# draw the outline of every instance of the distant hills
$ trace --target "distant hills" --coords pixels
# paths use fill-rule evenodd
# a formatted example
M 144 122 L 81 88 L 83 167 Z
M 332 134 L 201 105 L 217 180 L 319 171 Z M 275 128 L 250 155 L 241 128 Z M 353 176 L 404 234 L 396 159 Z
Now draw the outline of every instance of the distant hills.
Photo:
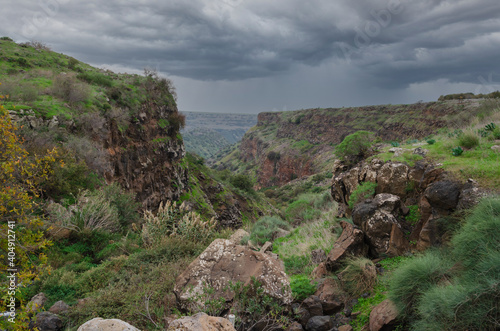
M 185 146 L 187 151 L 192 152 L 206 159 L 212 158 L 221 150 L 240 141 L 247 130 L 257 124 L 257 115 L 247 114 L 208 113 L 199 112 L 182 112 L 186 117 L 186 124 L 182 134 Z

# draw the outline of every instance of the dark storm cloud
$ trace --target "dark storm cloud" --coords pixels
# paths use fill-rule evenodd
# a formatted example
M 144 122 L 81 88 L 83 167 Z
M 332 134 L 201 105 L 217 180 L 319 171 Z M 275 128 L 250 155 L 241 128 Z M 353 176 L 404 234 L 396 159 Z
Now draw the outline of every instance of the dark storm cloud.
M 479 84 L 478 78 L 499 73 L 498 58 L 500 51 L 500 6 L 497 0 L 419 0 L 373 0 L 369 1 L 347 0 L 194 0 L 142 1 L 120 0 L 93 1 L 47 0 L 33 1 L 20 0 L 1 9 L 0 32 L 21 41 L 28 39 L 42 40 L 56 50 L 93 64 L 135 69 L 154 67 L 167 74 L 195 81 L 247 81 L 252 78 L 307 79 L 312 85 L 316 81 L 331 84 L 332 88 L 342 85 L 346 74 L 354 84 L 366 88 L 372 86 L 393 90 L 414 84 L 441 80 Z M 316 78 L 326 70 L 330 70 L 327 75 Z

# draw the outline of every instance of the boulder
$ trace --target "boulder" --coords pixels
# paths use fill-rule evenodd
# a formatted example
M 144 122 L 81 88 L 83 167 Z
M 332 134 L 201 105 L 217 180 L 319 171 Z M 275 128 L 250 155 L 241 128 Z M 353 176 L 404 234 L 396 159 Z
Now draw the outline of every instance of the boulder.
M 201 331 L 235 331 L 235 329 L 228 319 L 220 317 L 213 317 L 208 315 L 204 313 L 199 313 L 192 316 L 184 317 L 180 319 L 175 320 L 169 324 L 167 330 L 170 331 L 192 330 Z
M 44 293 L 39 293 L 33 297 L 27 305 L 27 311 L 30 312 L 35 312 L 43 307 L 47 301 L 47 298 Z
M 297 322 L 293 322 L 286 330 L 287 331 L 302 331 L 304 330 L 301 324 Z
M 497 153 L 500 153 L 500 145 L 495 145 L 491 147 L 492 150 Z
M 316 249 L 311 252 L 311 259 L 312 263 L 317 264 L 319 264 L 325 261 L 327 257 L 325 251 L 321 249 Z
M 398 218 L 402 214 L 401 207 L 401 201 L 399 197 L 392 194 L 382 193 L 376 195 L 373 200 L 368 200 L 355 206 L 353 213 L 353 221 L 356 225 L 360 226 L 370 247 L 370 253 L 374 256 L 378 256 L 382 254 L 390 254 L 389 249 L 392 243 L 393 256 L 400 250 L 404 251 L 407 245 L 405 241 L 407 241 L 401 231 Z M 393 227 L 398 227 L 399 231 Z
M 55 304 L 50 307 L 49 312 L 60 315 L 63 315 L 67 313 L 69 309 L 69 305 L 68 305 L 63 301 L 57 301 Z
M 313 295 L 305 299 L 302 303 L 302 307 L 308 311 L 311 317 L 318 316 L 322 316 L 323 314 L 323 308 L 320 300 L 318 296 Z
M 35 325 L 38 329 L 40 331 L 59 331 L 63 329 L 63 323 L 61 319 L 56 315 L 52 313 L 48 312 L 41 312 L 36 315 L 36 320 Z
M 413 150 L 413 154 L 419 155 L 423 157 L 425 157 L 429 151 L 428 150 L 421 147 L 418 147 Z
M 468 179 L 468 180 L 464 185 L 460 193 L 457 209 L 462 210 L 466 209 L 470 209 L 478 203 L 482 195 L 477 182 L 472 179 Z
M 386 254 L 391 257 L 402 255 L 408 251 L 410 247 L 409 243 L 405 236 L 405 235 L 398 225 L 393 224 L 389 240 L 389 245 Z
M 79 327 L 77 331 L 141 331 L 130 324 L 125 322 L 118 319 L 109 319 L 95 318 L 88 321 Z
M 455 209 L 458 204 L 461 187 L 459 184 L 451 181 L 444 180 L 433 183 L 425 190 L 424 195 L 427 200 L 433 208 L 439 209 L 445 211 L 450 211 Z
M 263 246 L 260 248 L 260 252 L 264 252 L 262 253 L 268 252 L 272 252 L 273 248 L 273 244 L 272 243 L 268 241 L 269 242 L 265 242 Z
M 246 231 L 242 229 L 239 229 L 231 235 L 229 239 L 232 242 L 237 245 L 240 245 L 243 238 L 247 237 L 248 239 L 250 235 L 247 231 Z
M 174 290 L 180 309 L 195 311 L 204 305 L 202 297 L 207 287 L 215 291 L 212 295 L 213 298 L 224 298 L 227 305 L 221 309 L 229 308 L 234 295 L 233 291 L 229 289 L 229 282 L 240 282 L 248 286 L 253 278 L 262 283 L 262 287 L 267 294 L 279 300 L 284 304 L 292 303 L 292 297 L 288 278 L 281 263 L 267 254 L 254 251 L 245 246 L 236 245 L 229 240 L 215 239 L 196 260 L 192 262 L 184 272 L 178 276 Z
M 295 303 L 293 304 L 292 305 L 292 310 L 296 320 L 298 320 L 300 324 L 304 327 L 308 324 L 307 323 L 311 317 L 309 311 L 305 309 L 302 305 Z
M 377 184 L 376 193 L 390 193 L 402 197 L 407 194 L 406 190 L 408 179 L 409 168 L 406 164 L 393 162 L 387 162 L 382 166 L 378 172 L 377 177 Z
M 333 327 L 333 322 L 330 316 L 317 316 L 310 318 L 306 326 L 306 331 L 330 331 Z
M 344 326 L 340 326 L 338 329 L 338 331 L 353 331 L 353 327 L 349 325 L 342 325 Z
M 397 309 L 391 301 L 387 299 L 382 302 L 373 309 L 370 314 L 369 321 L 369 331 L 376 331 L 389 329 L 389 327 L 394 325 L 396 321 L 398 314 Z
M 341 311 L 344 306 L 339 294 L 343 292 L 337 287 L 336 281 L 331 278 L 326 278 L 321 284 L 318 288 L 315 294 L 319 299 L 321 303 L 324 314 L 331 315 Z
M 341 267 L 341 263 L 348 255 L 363 256 L 368 252 L 368 248 L 364 242 L 364 235 L 362 231 L 353 225 L 345 221 L 341 221 L 340 224 L 343 229 L 341 236 L 336 241 L 326 260 L 326 267 L 331 271 L 335 271 Z

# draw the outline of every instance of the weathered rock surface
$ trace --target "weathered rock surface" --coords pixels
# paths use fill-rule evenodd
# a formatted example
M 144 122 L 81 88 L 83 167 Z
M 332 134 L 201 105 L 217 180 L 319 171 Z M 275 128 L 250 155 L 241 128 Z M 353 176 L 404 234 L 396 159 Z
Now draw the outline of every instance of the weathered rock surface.
M 425 190 L 424 195 L 430 205 L 437 209 L 445 211 L 449 211 L 454 210 L 457 206 L 459 200 L 460 192 L 462 187 L 457 183 L 450 181 L 439 181 L 434 183 L 433 183 Z
M 341 236 L 336 241 L 326 260 L 326 265 L 329 271 L 334 271 L 339 269 L 343 260 L 349 255 L 360 256 L 366 255 L 368 251 L 368 247 L 364 241 L 364 235 L 362 231 L 348 222 L 342 221 L 340 224 L 343 229 Z
M 229 240 L 235 244 L 238 245 L 240 245 L 242 239 L 246 237 L 249 237 L 250 235 L 248 232 L 242 229 L 238 229 L 237 231 L 230 236 Z
M 311 317 L 318 316 L 322 316 L 323 314 L 323 308 L 320 300 L 318 296 L 313 295 L 305 299 L 302 303 L 302 307 L 308 311 Z
M 341 300 L 339 294 L 341 292 L 338 288 L 336 282 L 331 278 L 326 278 L 321 284 L 318 288 L 315 294 L 319 299 L 321 303 L 324 314 L 331 315 L 341 311 L 343 309 L 344 305 Z
M 371 311 L 369 319 L 369 331 L 389 330 L 392 325 L 394 325 L 398 315 L 396 308 L 393 303 L 389 300 L 384 300 Z
M 313 250 L 311 253 L 311 260 L 314 264 L 318 264 L 321 263 L 325 261 L 327 257 L 325 251 L 321 249 L 316 249 L 318 250 Z
M 232 325 L 227 319 L 220 317 L 213 317 L 208 315 L 204 313 L 199 313 L 192 316 L 184 317 L 180 319 L 175 320 L 169 324 L 168 331 L 189 331 L 193 330 L 200 331 L 235 331 L 235 329 Z
M 313 280 L 317 280 L 326 277 L 326 276 L 328 273 L 325 262 L 321 262 L 323 263 L 318 264 L 318 266 L 313 270 L 311 274 L 311 279 Z
M 52 313 L 48 312 L 42 312 L 37 314 L 35 326 L 37 327 L 39 331 L 59 331 L 63 329 L 63 323 L 61 319 L 56 315 Z
M 55 304 L 50 307 L 49 312 L 60 315 L 63 315 L 67 313 L 69 309 L 69 305 L 68 305 L 63 301 L 57 301 Z
M 118 319 L 109 319 L 95 318 L 89 321 L 88 321 L 79 327 L 77 331 L 141 331 L 130 324 L 125 322 Z
M 310 318 L 306 326 L 306 331 L 328 331 L 332 329 L 333 327 L 333 322 L 330 316 L 316 316 L 311 318 Z
M 242 282 L 245 286 L 250 283 L 252 277 L 261 282 L 264 289 L 269 295 L 280 300 L 285 304 L 291 303 L 292 299 L 288 279 L 280 262 L 267 254 L 254 251 L 245 246 L 236 245 L 229 240 L 217 239 L 209 245 L 205 251 L 177 278 L 174 290 L 179 305 L 181 309 L 196 311 L 199 306 L 203 305 L 198 296 L 203 293 L 207 286 L 215 290 L 214 298 L 224 298 L 228 308 L 235 294 L 228 288 L 229 282 Z
M 368 200 L 355 206 L 353 213 L 353 222 L 358 226 L 360 226 L 370 247 L 370 253 L 374 256 L 391 253 L 389 248 L 392 241 L 393 246 L 393 251 L 397 252 L 400 249 L 404 249 L 405 245 L 404 238 L 400 229 L 401 225 L 398 219 L 402 213 L 401 208 L 401 201 L 399 197 L 395 195 L 384 193 L 376 195 L 373 200 Z
M 304 330 L 301 324 L 297 322 L 293 322 L 286 330 L 287 331 L 300 331 Z
M 32 312 L 34 312 L 42 308 L 44 308 L 43 307 L 47 301 L 47 298 L 44 293 L 39 293 L 33 297 L 27 305 L 27 311 Z

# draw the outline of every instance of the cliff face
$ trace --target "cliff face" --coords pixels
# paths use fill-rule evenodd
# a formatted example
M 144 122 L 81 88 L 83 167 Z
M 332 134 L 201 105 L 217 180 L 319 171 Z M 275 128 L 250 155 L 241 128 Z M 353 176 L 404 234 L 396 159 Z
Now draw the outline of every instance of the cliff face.
M 171 124 L 180 117 L 175 106 L 158 105 L 153 102 L 146 102 L 141 107 L 139 114 L 131 121 L 126 130 L 121 130 L 115 120 L 109 120 L 109 134 L 104 145 L 110 156 L 111 170 L 106 176 L 107 181 L 118 182 L 124 187 L 136 193 L 138 200 L 142 202 L 144 208 L 156 209 L 161 201 L 172 200 L 177 200 L 187 185 L 188 177 L 187 167 L 181 162 L 185 155 L 184 146 L 178 128 Z
M 347 108 L 314 109 L 286 112 L 262 113 L 258 115 L 258 124 L 246 133 L 237 149 L 219 161 L 218 168 L 235 170 L 243 166 L 247 171 L 254 172 L 259 185 L 265 187 L 284 184 L 294 179 L 328 169 L 334 156 L 334 147 L 348 135 L 360 130 L 372 131 L 383 141 L 402 141 L 408 139 L 421 139 L 452 123 L 464 123 L 474 112 L 478 111 L 478 103 L 473 101 L 461 103 L 450 101 L 448 102 L 434 102 L 405 105 L 388 105 Z

